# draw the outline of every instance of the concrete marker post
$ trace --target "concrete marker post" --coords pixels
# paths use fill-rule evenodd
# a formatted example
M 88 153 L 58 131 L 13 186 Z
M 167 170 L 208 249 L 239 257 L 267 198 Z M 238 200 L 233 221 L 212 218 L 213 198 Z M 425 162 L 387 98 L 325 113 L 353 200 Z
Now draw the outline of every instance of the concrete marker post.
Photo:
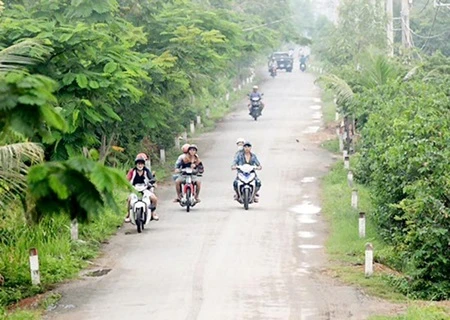
M 183 134 L 183 140 L 186 141 L 187 141 L 187 131 L 184 131 Z
M 366 219 L 365 214 L 364 212 L 360 212 L 359 215 L 359 238 L 365 238 L 366 224 Z
M 209 118 L 210 118 L 210 112 L 211 112 L 210 108 L 206 108 L 206 117 Z
M 343 160 L 345 160 L 345 159 L 348 155 L 348 151 L 347 150 L 343 150 Z
M 339 135 L 339 150 L 342 151 L 344 150 L 344 141 L 342 135 Z
M 79 233 L 78 229 L 78 225 L 77 218 L 73 218 L 75 219 L 71 220 L 71 240 L 75 241 L 78 240 Z
M 32 285 L 40 285 L 40 276 L 39 267 L 38 250 L 35 248 L 31 248 L 29 251 L 29 259 L 30 265 L 31 279 Z
M 335 114 L 335 121 L 338 121 L 339 119 L 339 112 L 336 111 Z
M 229 101 L 230 95 L 231 94 L 227 92 L 225 96 L 225 100 L 228 101 Z
M 358 191 L 355 189 L 352 190 L 351 200 L 351 204 L 352 208 L 357 209 L 358 205 Z
M 344 168 L 348 170 L 349 168 L 350 170 L 350 158 L 348 155 L 344 157 Z
M 347 179 L 349 187 L 352 187 L 353 185 L 353 173 L 350 169 L 347 174 Z
M 202 122 L 201 121 L 201 116 L 196 116 L 196 120 L 197 126 L 201 126 Z
M 365 249 L 365 276 L 368 277 L 372 276 L 373 274 L 373 246 L 371 243 L 367 243 Z
M 174 144 L 177 150 L 180 149 L 180 137 L 178 136 L 177 135 L 174 139 Z
M 161 164 L 165 164 L 166 160 L 166 158 L 165 149 L 160 149 L 160 162 Z
M 194 134 L 195 132 L 195 126 L 194 121 L 191 121 L 190 124 L 190 130 L 191 134 Z

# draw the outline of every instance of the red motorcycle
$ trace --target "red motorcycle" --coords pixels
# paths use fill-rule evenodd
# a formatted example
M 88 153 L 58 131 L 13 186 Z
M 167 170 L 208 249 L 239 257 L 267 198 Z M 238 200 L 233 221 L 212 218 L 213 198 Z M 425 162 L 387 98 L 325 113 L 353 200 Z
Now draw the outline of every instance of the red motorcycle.
M 195 182 L 192 181 L 192 177 L 193 175 L 197 175 L 197 172 L 192 168 L 185 168 L 183 169 L 182 169 L 180 174 L 184 177 L 184 180 L 181 186 L 182 194 L 182 196 L 179 202 L 182 207 L 186 207 L 186 212 L 190 212 L 191 207 L 195 206 L 196 202 L 197 203 L 195 199 L 196 195 L 196 186 Z

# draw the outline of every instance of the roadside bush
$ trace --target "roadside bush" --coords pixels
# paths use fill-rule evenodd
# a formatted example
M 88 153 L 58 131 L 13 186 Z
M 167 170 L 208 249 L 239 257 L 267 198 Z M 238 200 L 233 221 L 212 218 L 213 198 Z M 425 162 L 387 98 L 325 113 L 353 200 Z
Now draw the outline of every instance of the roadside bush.
M 450 235 L 448 231 L 450 227 L 450 166 L 448 160 L 450 156 L 449 144 L 450 140 L 450 100 L 437 86 L 420 82 L 411 82 L 399 86 L 397 95 L 391 100 L 377 98 L 379 107 L 374 109 L 363 130 L 362 155 L 358 175 L 365 175 L 365 180 L 372 187 L 374 203 L 376 207 L 375 218 L 382 234 L 386 240 L 393 243 L 400 253 L 402 270 L 409 276 L 409 290 L 412 295 L 422 298 L 445 299 L 450 297 L 450 276 L 448 272 L 450 261 L 448 254 L 450 243 Z

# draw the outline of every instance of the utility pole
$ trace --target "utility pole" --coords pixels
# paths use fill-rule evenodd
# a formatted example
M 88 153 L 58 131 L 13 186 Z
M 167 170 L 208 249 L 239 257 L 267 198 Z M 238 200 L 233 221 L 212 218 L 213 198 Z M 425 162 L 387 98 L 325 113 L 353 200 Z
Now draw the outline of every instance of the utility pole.
M 393 13 L 393 0 L 386 0 L 386 13 L 388 21 L 387 24 L 387 40 L 389 56 L 393 56 L 394 54 L 394 34 Z
M 402 0 L 401 4 L 402 4 L 401 8 L 402 30 L 402 43 L 405 48 L 411 48 L 412 46 L 412 39 L 410 25 L 410 5 L 412 4 L 412 0 Z

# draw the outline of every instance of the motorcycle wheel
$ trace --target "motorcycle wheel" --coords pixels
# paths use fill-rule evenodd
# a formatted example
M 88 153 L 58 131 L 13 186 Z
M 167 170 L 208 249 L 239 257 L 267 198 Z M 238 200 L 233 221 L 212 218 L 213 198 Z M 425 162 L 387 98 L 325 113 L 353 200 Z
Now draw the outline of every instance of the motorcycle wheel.
M 253 116 L 255 121 L 257 121 L 258 116 L 257 118 L 257 116 Z
M 143 209 L 139 209 L 139 213 L 138 211 L 136 218 L 136 222 L 137 232 L 140 233 L 142 232 L 143 228 L 142 214 L 141 210 Z
M 190 204 L 191 194 L 191 189 L 189 188 L 187 188 L 186 193 L 186 211 L 189 212 L 190 212 L 191 202 Z
M 249 189 L 244 189 L 243 199 L 244 205 L 244 209 L 247 210 L 248 210 L 249 206 L 249 202 L 250 198 Z

